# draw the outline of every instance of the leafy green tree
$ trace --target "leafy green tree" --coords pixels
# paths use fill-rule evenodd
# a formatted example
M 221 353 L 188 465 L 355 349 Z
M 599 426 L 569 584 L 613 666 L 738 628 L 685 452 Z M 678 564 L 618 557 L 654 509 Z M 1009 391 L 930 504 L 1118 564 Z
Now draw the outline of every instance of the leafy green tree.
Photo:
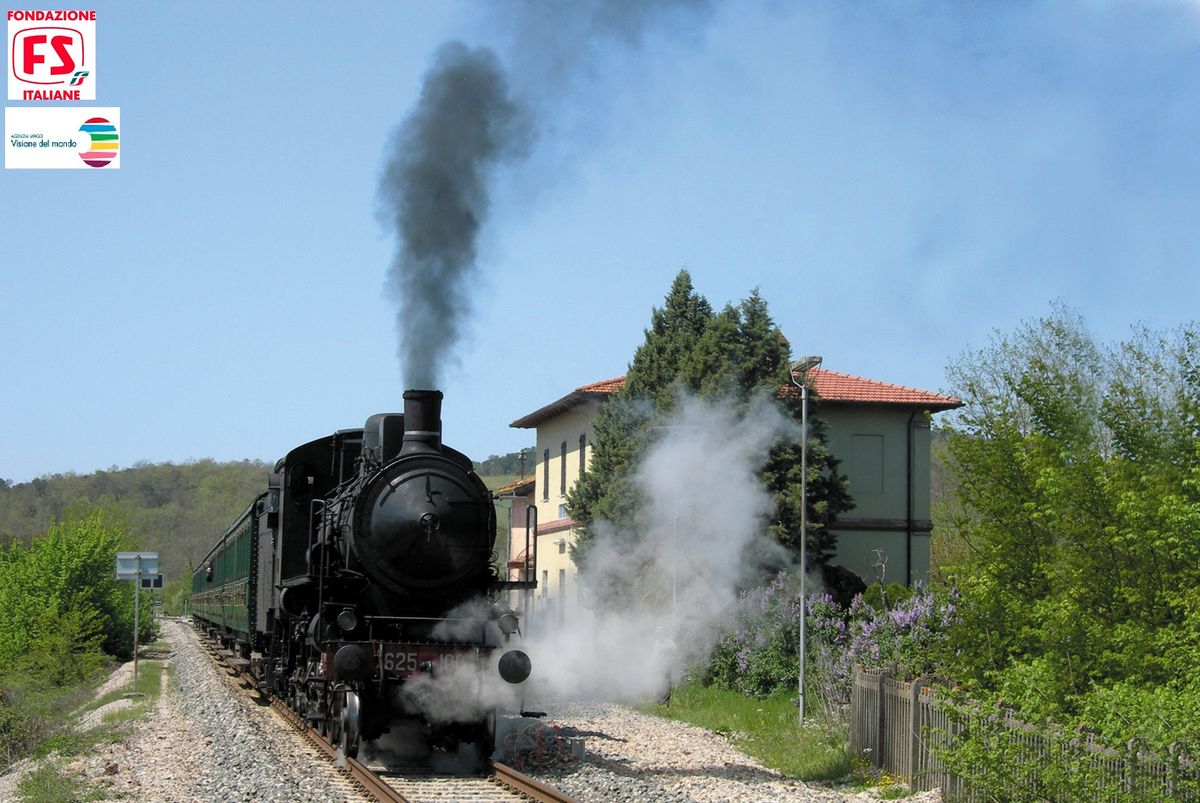
M 1200 337 L 1193 327 L 1160 335 L 1141 329 L 1115 348 L 1095 344 L 1079 315 L 1057 305 L 1047 317 L 1024 324 L 1013 334 L 996 334 L 988 348 L 966 354 L 949 370 L 954 390 L 965 403 L 952 422 L 948 446 L 957 484 L 954 500 L 939 518 L 938 537 L 957 541 L 956 563 L 942 568 L 944 576 L 962 592 L 961 624 L 947 648 L 948 673 L 977 690 L 994 693 L 1029 716 L 1063 719 L 1094 714 L 1116 700 L 1134 701 L 1134 691 L 1167 688 L 1186 693 L 1200 669 L 1200 640 L 1196 636 L 1200 579 L 1200 445 L 1197 440 L 1200 405 Z M 1121 713 L 1127 723 L 1139 718 Z
M 69 520 L 52 527 L 28 547 L 13 543 L 0 558 L 0 671 L 23 667 L 44 676 L 49 682 L 60 684 L 79 679 L 98 666 L 100 651 L 122 659 L 132 657 L 133 584 L 114 579 L 115 554 L 127 545 L 125 534 L 98 511 L 82 520 Z M 141 639 L 152 636 L 152 619 L 148 595 L 143 612 Z
M 631 522 L 643 499 L 630 478 L 641 456 L 684 392 L 736 405 L 741 413 L 748 409 L 752 399 L 763 394 L 776 399 L 791 417 L 800 419 L 800 397 L 791 384 L 789 345 L 772 320 L 765 301 L 756 290 L 741 303 L 714 313 L 708 301 L 695 292 L 687 270 L 676 275 L 662 308 L 653 310 L 643 344 L 635 351 L 623 388 L 612 396 L 597 417 L 594 427 L 594 451 L 589 470 L 569 494 L 569 511 L 581 527 L 573 558 L 581 564 L 601 530 L 609 539 L 636 538 Z M 823 426 L 810 412 L 809 493 L 809 565 L 822 566 L 828 562 L 835 544 L 829 525 L 837 515 L 851 506 L 844 479 L 837 471 L 837 462 L 823 445 Z M 770 532 L 784 544 L 798 550 L 801 492 L 800 445 L 780 442 L 772 451 L 762 481 L 772 494 L 776 510 Z

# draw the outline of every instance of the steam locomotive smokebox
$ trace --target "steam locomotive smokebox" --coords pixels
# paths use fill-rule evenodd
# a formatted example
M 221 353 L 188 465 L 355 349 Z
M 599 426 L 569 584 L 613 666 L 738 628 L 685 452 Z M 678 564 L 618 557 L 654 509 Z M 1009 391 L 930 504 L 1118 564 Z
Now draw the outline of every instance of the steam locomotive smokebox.
M 403 436 L 398 458 L 384 465 L 355 501 L 352 524 L 345 532 L 351 550 L 362 569 L 386 589 L 406 595 L 428 597 L 446 595 L 482 581 L 487 572 L 495 535 L 494 513 L 489 492 L 462 456 L 442 446 L 440 412 L 442 393 L 436 390 L 407 390 L 404 395 Z M 388 436 L 386 423 L 382 428 L 384 441 Z

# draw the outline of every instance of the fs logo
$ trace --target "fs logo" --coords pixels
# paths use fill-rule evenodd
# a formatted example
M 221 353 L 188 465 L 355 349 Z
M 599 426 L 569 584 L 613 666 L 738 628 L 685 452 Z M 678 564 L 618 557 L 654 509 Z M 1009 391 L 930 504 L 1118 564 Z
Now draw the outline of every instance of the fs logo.
M 59 27 L 25 28 L 14 35 L 12 45 L 13 75 L 19 80 L 30 84 L 47 85 L 60 85 L 68 83 L 79 67 L 87 66 L 85 38 L 82 32 L 76 29 Z
M 57 11 L 36 9 L 8 11 L 8 99 L 25 101 L 78 101 L 95 99 L 96 37 L 95 11 L 86 10 Z

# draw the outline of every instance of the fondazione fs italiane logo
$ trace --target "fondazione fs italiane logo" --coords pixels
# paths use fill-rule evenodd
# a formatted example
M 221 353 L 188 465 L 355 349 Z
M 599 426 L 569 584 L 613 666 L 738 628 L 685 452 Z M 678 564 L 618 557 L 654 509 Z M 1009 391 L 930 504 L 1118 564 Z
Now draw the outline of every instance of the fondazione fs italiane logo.
M 96 14 L 94 10 L 35 10 L 7 10 L 8 30 L 8 99 L 24 101 L 68 101 L 95 100 Z

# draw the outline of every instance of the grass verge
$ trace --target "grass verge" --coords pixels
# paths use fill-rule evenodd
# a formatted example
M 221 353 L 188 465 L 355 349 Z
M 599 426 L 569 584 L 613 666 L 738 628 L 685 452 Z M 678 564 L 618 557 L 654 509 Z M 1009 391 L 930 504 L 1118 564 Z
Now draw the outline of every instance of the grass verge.
M 668 705 L 653 705 L 643 710 L 656 715 L 696 725 L 724 734 L 740 749 L 766 766 L 788 776 L 810 781 L 830 781 L 845 778 L 852 770 L 850 751 L 844 729 L 813 725 L 799 726 L 797 711 L 790 694 L 782 693 L 763 699 L 748 697 L 738 693 L 686 683 L 675 689 Z
M 156 707 L 158 698 L 161 692 L 163 673 L 166 666 L 164 661 L 140 661 L 136 693 L 132 683 L 122 688 L 123 696 L 139 695 L 131 698 L 134 700 L 134 705 L 105 714 L 101 720 L 106 724 L 114 724 L 141 719 Z
M 120 740 L 124 723 L 145 718 L 156 706 L 162 687 L 164 670 L 171 671 L 167 661 L 142 659 L 139 663 L 139 676 L 135 695 L 132 681 L 80 707 L 62 706 L 62 702 L 90 692 L 84 687 L 59 692 L 48 699 L 60 706 L 48 705 L 44 702 L 36 716 L 31 715 L 30 723 L 36 726 L 39 735 L 28 742 L 28 754 L 35 758 L 51 757 L 19 781 L 17 792 L 20 800 L 26 803 L 64 803 L 105 799 L 103 791 L 80 777 L 63 773 L 63 760 L 90 752 L 97 744 Z M 124 698 L 132 699 L 132 705 L 105 713 L 99 725 L 83 732 L 77 729 L 75 717 Z M 60 712 L 75 710 L 75 715 L 52 712 L 56 709 Z
M 77 779 L 65 775 L 57 765 L 51 763 L 44 765 L 24 776 L 18 785 L 17 792 L 22 803 L 81 803 L 105 799 L 103 792 Z

